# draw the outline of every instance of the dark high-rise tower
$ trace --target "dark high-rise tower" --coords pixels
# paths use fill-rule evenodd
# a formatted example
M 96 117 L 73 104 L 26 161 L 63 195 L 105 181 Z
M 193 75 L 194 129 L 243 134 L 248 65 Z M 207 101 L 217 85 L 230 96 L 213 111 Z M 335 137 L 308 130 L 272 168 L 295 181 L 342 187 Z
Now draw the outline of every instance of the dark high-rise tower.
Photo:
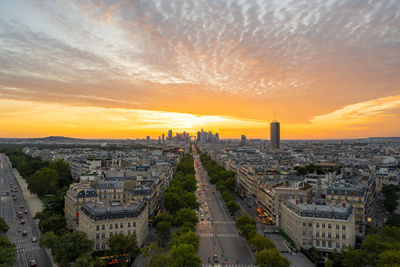
M 270 134 L 271 148 L 274 149 L 279 149 L 280 147 L 280 123 L 274 120 L 270 125 Z

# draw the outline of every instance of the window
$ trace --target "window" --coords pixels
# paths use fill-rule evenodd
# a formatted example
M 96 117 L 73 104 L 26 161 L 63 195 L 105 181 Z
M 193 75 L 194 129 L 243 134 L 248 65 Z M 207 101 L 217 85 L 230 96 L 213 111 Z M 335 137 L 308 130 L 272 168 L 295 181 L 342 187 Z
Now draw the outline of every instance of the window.
M 322 237 L 325 238 L 325 232 L 322 232 Z
M 105 250 L 105 243 L 102 243 L 102 249 Z
M 317 230 L 316 235 L 316 237 L 319 237 L 319 232 Z
M 330 232 L 328 234 L 328 238 L 332 238 L 332 236 Z
M 133 222 L 133 227 L 136 227 L 136 222 Z
M 326 247 L 326 241 L 322 241 L 322 247 Z
M 105 225 L 102 225 L 102 230 L 105 230 Z
M 332 242 L 330 240 L 328 243 L 328 248 L 332 248 Z
M 303 223 L 303 227 L 306 227 L 307 225 L 304 221 Z
M 316 227 L 319 228 L 319 223 L 316 223 Z
M 308 243 L 311 248 L 313 244 L 312 241 L 313 240 L 308 240 L 310 241 Z
M 337 223 L 336 225 L 336 229 L 339 229 L 339 225 Z
M 328 229 L 331 229 L 331 224 L 328 224 Z
M 120 228 L 123 228 L 123 223 L 120 223 Z
M 110 229 L 113 229 L 113 224 L 110 224 Z
M 105 239 L 105 233 L 102 233 L 102 239 Z
M 342 239 L 346 239 L 346 234 L 342 234 Z
M 336 245 L 336 249 L 339 249 L 340 247 L 340 243 L 337 242 Z
M 336 233 L 336 239 L 339 239 L 340 238 L 340 234 L 338 233 Z
M 303 246 L 306 246 L 307 244 L 306 240 L 303 240 Z
M 96 225 L 96 229 L 98 232 L 99 228 L 99 225 Z
M 342 248 L 346 248 L 346 243 L 342 243 Z
M 322 223 L 322 228 L 325 228 L 325 223 Z
M 96 250 L 100 250 L 100 244 L 98 242 L 96 245 Z
M 316 247 L 319 247 L 320 245 L 320 241 L 318 239 L 316 242 Z
M 309 235 L 311 238 L 312 234 L 312 231 L 309 231 Z
M 99 238 L 99 233 L 96 233 L 96 240 L 100 239 Z
M 342 230 L 346 230 L 346 226 L 344 225 L 342 225 Z
M 118 229 L 118 223 L 115 223 L 115 229 Z
M 113 235 L 113 232 L 110 232 L 110 237 L 114 236 Z
M 128 227 L 131 227 L 131 222 L 128 222 Z
M 306 231 L 303 231 L 303 236 L 306 236 Z
M 128 230 L 128 234 L 131 234 L 131 230 Z

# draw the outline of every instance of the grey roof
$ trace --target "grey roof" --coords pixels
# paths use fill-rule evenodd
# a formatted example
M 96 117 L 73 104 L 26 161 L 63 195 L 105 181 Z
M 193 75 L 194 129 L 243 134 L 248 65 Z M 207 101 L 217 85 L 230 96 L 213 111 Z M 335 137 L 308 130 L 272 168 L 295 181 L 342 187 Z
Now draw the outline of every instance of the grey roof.
M 360 186 L 358 185 L 341 182 L 333 184 L 327 188 L 327 195 L 332 195 L 351 196 L 363 196 L 364 194 L 367 189 L 365 186 Z
M 97 181 L 92 184 L 93 187 L 99 189 L 108 189 L 119 188 L 123 188 L 123 183 L 120 181 Z
M 91 219 L 96 221 L 101 220 L 112 219 L 125 218 L 138 217 L 142 213 L 146 206 L 146 203 L 143 201 L 136 203 L 131 203 L 127 205 L 114 205 L 108 206 L 98 205 L 93 203 L 89 203 L 82 205 L 81 209 L 83 213 L 84 213 Z
M 283 202 L 285 206 L 286 206 L 300 216 L 305 217 L 311 217 L 331 219 L 338 219 L 347 220 L 350 215 L 351 215 L 352 211 L 352 207 L 350 204 L 346 204 L 346 206 L 339 206 L 319 205 L 304 203 L 296 203 L 295 199 L 290 199 Z
M 76 197 L 77 198 L 95 197 L 97 197 L 98 196 L 95 190 L 90 188 L 90 189 L 83 190 L 83 189 L 77 192 Z

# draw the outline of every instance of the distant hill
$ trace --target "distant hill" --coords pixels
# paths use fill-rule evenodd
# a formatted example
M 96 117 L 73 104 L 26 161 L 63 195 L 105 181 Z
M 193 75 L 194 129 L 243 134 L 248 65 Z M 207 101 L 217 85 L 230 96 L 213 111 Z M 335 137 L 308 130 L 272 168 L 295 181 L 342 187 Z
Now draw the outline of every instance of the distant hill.
M 34 140 L 49 141 L 60 142 L 73 141 L 77 141 L 82 139 L 70 138 L 71 137 L 56 136 L 48 136 L 50 137 L 38 138 L 34 138 Z
M 400 137 L 371 137 L 367 139 L 372 140 L 389 140 L 387 139 L 394 140 L 400 140 Z

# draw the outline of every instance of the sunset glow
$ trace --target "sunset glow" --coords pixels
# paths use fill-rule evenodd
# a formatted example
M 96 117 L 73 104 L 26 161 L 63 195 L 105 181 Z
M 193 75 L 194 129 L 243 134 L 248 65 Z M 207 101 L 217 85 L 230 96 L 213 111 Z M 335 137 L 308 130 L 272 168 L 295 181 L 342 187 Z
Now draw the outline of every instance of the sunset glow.
M 155 138 L 169 130 L 194 134 L 203 128 L 220 134 L 221 138 L 240 138 L 241 133 L 250 138 L 269 138 L 269 125 L 275 111 L 280 122 L 282 139 L 357 138 L 375 136 L 400 136 L 400 18 L 398 14 L 400 3 L 396 1 L 324 1 L 316 3 L 307 0 L 293 1 L 224 1 L 192 0 L 183 2 L 155 0 L 115 1 L 32 1 L 18 0 L 0 2 L 0 137 L 40 137 L 54 135 L 89 138 L 142 138 L 149 135 Z

